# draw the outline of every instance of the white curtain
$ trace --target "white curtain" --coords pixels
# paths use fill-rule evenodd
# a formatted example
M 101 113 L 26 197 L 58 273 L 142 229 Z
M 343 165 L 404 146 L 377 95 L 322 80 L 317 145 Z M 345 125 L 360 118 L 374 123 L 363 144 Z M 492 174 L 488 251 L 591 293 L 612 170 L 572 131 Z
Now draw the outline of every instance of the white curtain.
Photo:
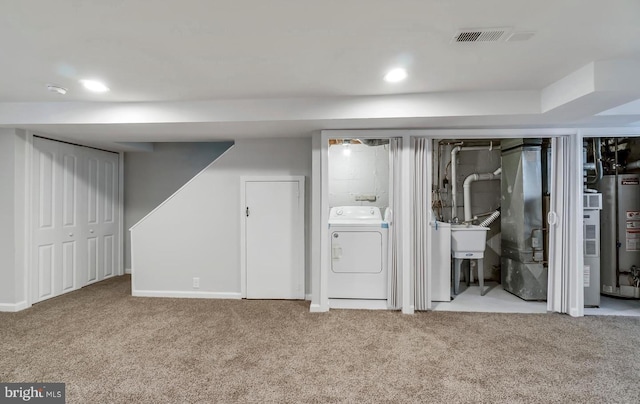
M 429 156 L 428 139 L 416 138 L 414 141 L 414 157 L 413 212 L 412 230 L 413 236 L 413 253 L 412 272 L 414 275 L 414 286 L 415 310 L 425 310 L 429 309 L 429 283 L 427 267 L 427 235 L 430 209 L 428 205 L 429 197 L 427 188 Z
M 400 260 L 401 258 L 399 245 L 400 223 L 396 218 L 400 218 L 399 210 L 401 205 L 400 201 L 401 195 L 400 188 L 401 178 L 400 161 L 401 139 L 393 137 L 390 141 L 390 165 L 390 200 L 389 200 L 391 215 L 389 229 L 389 266 L 388 297 L 387 302 L 388 308 L 397 310 L 401 308 L 401 270 Z
M 568 199 L 569 195 L 568 188 L 571 169 L 570 164 L 570 159 L 566 157 L 568 139 L 561 137 L 552 138 L 551 181 L 550 186 L 551 198 L 550 215 L 545 220 L 549 229 L 549 251 L 548 311 L 567 313 L 568 306 L 567 297 L 564 291 L 568 283 L 568 272 L 571 248 L 569 244 L 569 238 L 566 233 L 570 227 L 569 220 L 569 213 L 570 205 Z

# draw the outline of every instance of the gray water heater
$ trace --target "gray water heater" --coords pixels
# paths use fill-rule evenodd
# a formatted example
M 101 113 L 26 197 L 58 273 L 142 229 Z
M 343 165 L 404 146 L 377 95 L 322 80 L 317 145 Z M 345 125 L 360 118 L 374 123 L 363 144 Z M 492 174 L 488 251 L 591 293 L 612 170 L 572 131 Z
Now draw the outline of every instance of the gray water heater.
M 638 297 L 638 289 L 633 287 L 630 280 L 629 272 L 632 266 L 640 267 L 640 174 L 619 174 L 617 175 L 606 175 L 598 182 L 597 187 L 602 194 L 601 229 L 601 293 L 611 295 L 629 297 Z

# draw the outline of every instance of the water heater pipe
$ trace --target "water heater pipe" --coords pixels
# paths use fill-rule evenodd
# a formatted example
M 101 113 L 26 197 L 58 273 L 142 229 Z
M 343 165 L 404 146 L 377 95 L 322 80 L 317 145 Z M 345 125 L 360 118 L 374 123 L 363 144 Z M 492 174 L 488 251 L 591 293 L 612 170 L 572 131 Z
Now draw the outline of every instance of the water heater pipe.
M 473 218 L 471 211 L 471 184 L 476 181 L 486 181 L 493 180 L 501 178 L 501 168 L 497 168 L 493 173 L 484 173 L 480 174 L 474 173 L 465 178 L 463 186 L 464 194 L 464 222 L 470 222 Z
M 500 150 L 500 146 L 495 146 L 495 148 L 492 143 L 487 146 L 475 146 L 469 147 L 455 146 L 451 151 L 451 197 L 452 201 L 451 212 L 451 218 L 452 220 L 457 217 L 457 154 L 462 151 L 472 151 L 487 150 L 491 151 L 495 149 L 496 150 Z
M 640 168 L 640 160 L 639 160 L 632 162 L 628 164 L 627 164 L 625 168 L 628 170 L 632 169 L 636 169 Z
M 593 147 L 593 154 L 594 162 L 584 164 L 584 170 L 595 170 L 595 177 L 591 180 L 585 182 L 590 185 L 595 184 L 601 180 L 603 175 L 603 168 L 601 150 L 601 138 L 593 138 L 592 149 Z

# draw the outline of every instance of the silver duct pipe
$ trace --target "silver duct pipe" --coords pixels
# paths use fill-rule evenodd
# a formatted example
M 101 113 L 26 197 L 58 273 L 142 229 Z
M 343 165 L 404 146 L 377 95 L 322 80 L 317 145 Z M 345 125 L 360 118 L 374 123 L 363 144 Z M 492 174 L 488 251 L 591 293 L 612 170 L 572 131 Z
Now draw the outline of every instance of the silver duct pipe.
M 484 227 L 488 227 L 496 220 L 497 220 L 500 215 L 500 209 L 498 208 L 497 210 L 492 213 L 492 214 L 479 224 L 479 226 Z
M 594 163 L 586 163 L 582 166 L 584 170 L 590 170 L 595 171 L 595 177 L 591 180 L 586 180 L 586 184 L 591 185 L 595 184 L 601 180 L 603 175 L 603 168 L 601 150 L 601 138 L 592 138 L 592 143 Z

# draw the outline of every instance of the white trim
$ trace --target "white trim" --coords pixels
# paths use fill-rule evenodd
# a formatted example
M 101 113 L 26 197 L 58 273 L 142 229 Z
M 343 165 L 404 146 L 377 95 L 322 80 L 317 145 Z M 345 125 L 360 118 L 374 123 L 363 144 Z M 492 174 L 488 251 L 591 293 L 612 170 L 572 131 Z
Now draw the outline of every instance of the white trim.
M 247 298 L 246 284 L 247 280 L 246 245 L 246 198 L 246 184 L 249 182 L 297 182 L 299 191 L 298 204 L 298 222 L 302 224 L 302 233 L 300 236 L 302 240 L 302 247 L 298 257 L 299 263 L 303 269 L 299 281 L 301 284 L 303 297 L 305 292 L 305 250 L 306 246 L 305 239 L 305 216 L 306 212 L 305 199 L 305 176 L 240 176 L 240 203 L 239 207 L 240 221 L 240 262 L 241 290 L 240 294 L 242 298 Z
M 118 256 L 118 265 L 117 274 L 122 275 L 125 273 L 124 264 L 125 236 L 124 231 L 124 152 L 119 152 L 119 185 L 119 196 L 118 200 L 119 208 L 119 221 L 118 226 L 119 238 L 120 242 L 118 247 L 119 251 Z
M 329 216 L 329 204 L 328 195 L 329 189 L 328 158 L 330 133 L 325 131 L 321 131 L 320 158 L 320 185 L 321 189 L 320 202 L 320 305 L 318 310 L 322 312 L 329 311 L 328 284 L 328 274 L 330 263 L 330 248 L 328 240 L 329 234 L 328 226 Z
M 24 235 L 25 239 L 24 254 L 24 286 L 24 296 L 27 307 L 31 307 L 33 301 L 31 284 L 32 258 L 32 202 L 32 171 L 33 149 L 33 133 L 26 130 L 25 141 L 25 174 L 24 183 L 25 187 L 24 192 L 25 200 Z
M 323 130 L 322 133 L 326 134 L 326 138 L 387 138 L 403 136 L 437 138 L 503 138 L 526 137 L 546 138 L 559 136 L 574 135 L 578 133 L 579 128 L 525 128 L 523 129 L 391 129 L 369 130 Z M 631 133 L 639 134 L 640 128 L 633 131 L 627 129 Z
M 124 270 L 124 274 L 132 274 L 132 269 L 130 268 L 125 268 Z
M 585 137 L 620 137 L 624 136 L 635 137 L 640 137 L 640 127 L 611 127 L 609 128 L 583 128 L 579 129 L 579 133 L 581 136 L 581 140 Z
M 156 297 L 179 298 L 190 298 L 213 299 L 241 299 L 241 294 L 236 292 L 217 292 L 195 291 L 165 291 L 143 290 L 134 290 L 132 292 L 132 296 L 139 297 Z
M 312 299 L 312 295 L 311 293 L 307 293 L 306 295 L 305 293 L 305 299 L 303 300 L 307 301 L 311 301 Z
M 203 169 L 199 172 L 176 191 L 166 199 L 150 212 L 128 229 L 130 232 L 152 215 L 158 210 L 172 199 L 178 194 L 186 187 L 194 181 L 206 171 L 226 154 L 235 147 L 236 144 L 232 145 L 214 160 Z
M 413 213 L 412 183 L 414 178 L 414 173 L 412 173 L 414 149 L 410 135 L 404 133 L 402 140 L 400 156 L 401 178 L 401 207 L 400 236 L 402 280 L 402 314 L 414 314 L 415 306 L 414 300 L 412 267 L 413 257 L 412 219 Z
M 322 244 L 320 239 L 322 231 L 321 218 L 322 193 L 321 180 L 321 170 L 322 136 L 321 132 L 315 132 L 312 137 L 312 150 L 311 205 L 311 273 L 310 285 L 312 296 L 312 300 L 310 308 L 310 312 L 319 312 L 328 310 L 328 304 L 325 310 L 321 310 L 321 265 Z
M 427 179 L 433 179 L 433 141 L 428 141 L 425 148 L 427 167 L 426 166 Z M 430 263 L 429 258 L 427 258 L 427 281 L 428 283 L 426 292 L 427 300 L 427 310 L 433 310 L 432 299 L 432 266 Z M 431 238 L 433 235 L 430 225 L 427 230 L 426 238 L 427 250 L 427 257 L 431 257 L 433 253 L 432 242 Z M 431 207 L 433 194 L 432 192 L 427 192 L 427 202 L 426 206 Z M 434 220 L 433 215 L 433 209 L 428 209 L 428 213 L 427 215 L 429 225 Z M 412 153 L 412 161 L 415 161 L 415 149 Z M 428 180 L 424 187 L 429 187 L 429 180 Z M 414 167 L 411 172 L 415 172 Z
M 328 311 L 328 309 L 325 309 L 320 306 L 322 305 L 316 304 L 311 304 L 310 307 L 310 312 L 313 313 L 323 313 Z
M 240 180 L 240 203 L 238 207 L 239 211 L 238 212 L 240 220 L 240 280 L 241 298 L 245 299 L 247 298 L 246 285 L 246 264 L 247 266 L 246 257 L 246 219 L 245 215 L 246 203 L 246 180 L 241 175 Z
M 14 304 L 4 303 L 0 303 L 0 312 L 17 312 L 28 308 L 32 306 L 27 303 L 27 301 L 22 301 Z
M 568 252 L 568 267 L 565 276 L 565 295 L 563 299 L 564 312 L 574 317 L 582 317 L 584 313 L 584 280 L 583 276 L 584 266 L 583 223 L 583 195 L 582 146 L 583 136 L 581 132 L 578 135 L 570 138 L 568 142 L 568 153 L 570 170 L 569 174 L 569 211 L 573 213 L 568 217 L 569 237 L 568 244 L 570 248 Z

